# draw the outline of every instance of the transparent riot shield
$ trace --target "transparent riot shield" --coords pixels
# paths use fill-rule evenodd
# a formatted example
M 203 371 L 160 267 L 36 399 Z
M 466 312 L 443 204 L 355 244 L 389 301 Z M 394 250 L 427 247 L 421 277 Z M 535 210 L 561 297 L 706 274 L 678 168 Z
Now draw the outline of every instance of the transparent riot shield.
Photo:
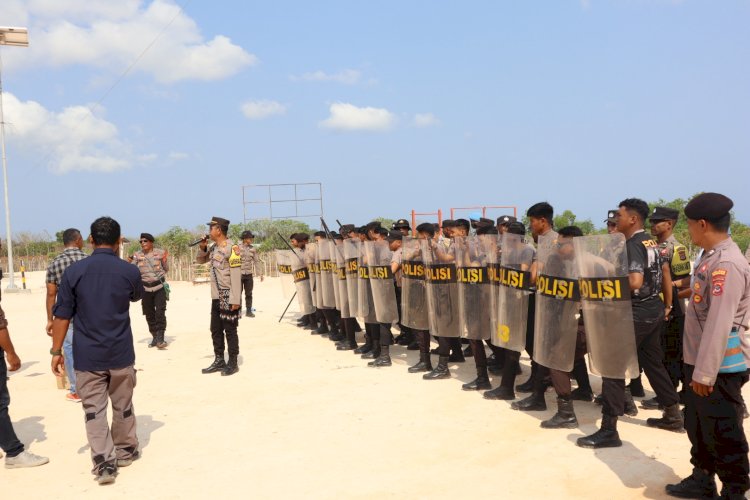
M 359 244 L 358 269 L 358 317 L 362 318 L 364 322 L 370 324 L 377 323 L 368 267 L 364 243 Z
M 560 237 L 555 234 L 539 235 L 537 253 L 537 266 L 534 345 L 534 358 L 537 363 L 549 368 L 567 372 L 573 369 L 580 303 L 580 296 L 578 290 L 578 270 L 576 264 L 572 237 Z
M 322 295 L 320 287 L 320 270 L 317 247 L 317 243 L 308 243 L 305 248 L 306 258 L 306 263 L 307 263 L 310 276 L 310 282 L 313 305 L 317 308 L 322 306 Z
M 499 324 L 498 319 L 500 292 L 501 274 L 500 268 L 502 236 L 495 234 L 493 235 L 484 235 L 480 240 L 484 248 L 485 255 L 487 256 L 487 267 L 491 290 L 490 291 L 490 303 L 488 312 L 490 321 L 490 340 L 495 337 L 494 332 L 499 332 Z
M 443 337 L 459 337 L 461 333 L 461 328 L 457 281 L 457 271 L 449 252 L 432 240 L 420 240 L 421 251 L 425 269 L 425 281 L 428 303 L 430 331 L 433 335 Z
M 461 331 L 463 337 L 475 340 L 484 340 L 490 338 L 491 318 L 490 314 L 492 287 L 488 274 L 488 263 L 489 257 L 486 252 L 485 240 L 495 236 L 488 235 L 453 238 L 453 252 L 457 273 L 457 285 L 460 309 Z
M 573 239 L 579 276 L 579 284 L 590 365 L 593 373 L 609 378 L 621 379 L 636 377 L 639 372 L 628 277 L 628 263 L 624 235 L 617 233 L 613 234 L 579 237 Z
M 347 281 L 348 277 L 346 271 L 346 261 L 344 247 L 344 240 L 334 240 L 334 244 L 333 248 L 336 264 L 336 283 L 338 292 L 337 299 L 338 308 L 341 313 L 341 318 L 349 318 L 354 317 L 350 309 Z
M 315 310 L 312 300 L 312 291 L 310 283 L 310 274 L 305 259 L 305 255 L 302 251 L 295 250 L 294 254 L 290 252 L 291 260 L 290 264 L 292 269 L 292 274 L 301 314 L 305 315 L 310 314 Z
M 291 262 L 292 256 L 290 250 L 276 250 L 275 253 L 276 265 L 281 283 L 282 292 L 283 296 L 286 300 L 290 300 L 294 294 L 295 288 L 293 280 Z
M 364 243 L 369 273 L 369 277 L 376 319 L 378 323 L 391 324 L 398 321 L 398 315 L 394 279 L 391 267 L 392 252 L 387 241 L 368 241 Z
M 529 297 L 533 292 L 531 269 L 535 253 L 534 249 L 523 236 L 509 233 L 504 233 L 503 237 L 500 272 L 500 280 L 498 308 L 498 325 L 497 330 L 492 332 L 492 344 L 519 352 L 525 348 L 529 306 Z
M 336 305 L 334 287 L 333 265 L 331 259 L 331 241 L 323 239 L 317 242 L 317 259 L 319 263 L 320 275 L 319 287 L 321 292 L 319 298 L 319 308 L 335 309 Z
M 361 243 L 358 239 L 344 239 L 343 244 L 343 252 L 345 260 L 345 266 L 347 294 L 347 298 L 351 317 L 355 317 L 360 316 L 359 307 L 359 289 L 358 260 Z
M 424 268 L 419 239 L 406 236 L 402 240 L 402 263 L 401 267 L 402 275 L 402 302 L 401 306 L 402 312 L 402 324 L 409 328 L 425 331 L 429 329 L 428 305 L 424 277 Z

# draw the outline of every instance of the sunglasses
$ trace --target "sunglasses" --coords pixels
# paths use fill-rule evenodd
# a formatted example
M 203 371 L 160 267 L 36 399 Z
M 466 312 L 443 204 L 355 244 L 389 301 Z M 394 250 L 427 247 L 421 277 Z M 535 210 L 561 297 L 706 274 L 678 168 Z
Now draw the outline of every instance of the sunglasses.
M 140 243 L 144 243 L 149 242 L 151 241 L 146 239 L 142 239 L 141 238 Z

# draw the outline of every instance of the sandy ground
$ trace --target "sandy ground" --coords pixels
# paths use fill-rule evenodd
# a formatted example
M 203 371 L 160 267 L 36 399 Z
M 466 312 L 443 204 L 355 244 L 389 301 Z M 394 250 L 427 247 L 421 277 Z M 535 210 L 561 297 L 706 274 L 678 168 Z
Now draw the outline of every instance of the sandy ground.
M 256 318 L 240 320 L 241 370 L 236 376 L 202 375 L 200 369 L 211 363 L 208 286 L 174 282 L 168 310 L 168 351 L 147 348 L 150 337 L 138 303 L 131 308 L 139 378 L 134 398 L 143 458 L 122 470 L 113 486 L 99 487 L 93 479 L 81 405 L 66 401 L 49 368 L 49 339 L 45 333 L 43 273 L 30 273 L 28 294 L 3 294 L 2 305 L 10 321 L 9 330 L 24 365 L 9 380 L 12 401 L 10 411 L 17 433 L 33 452 L 50 457 L 50 464 L 36 469 L 0 470 L 2 498 L 74 498 L 193 498 L 234 494 L 248 498 L 468 498 L 482 496 L 498 498 L 664 498 L 663 486 L 691 473 L 687 435 L 647 428 L 645 419 L 659 412 L 642 410 L 636 418 L 622 418 L 619 428 L 624 447 L 594 451 L 575 447 L 575 439 L 598 428 L 599 408 L 592 403 L 576 403 L 581 428 L 570 430 L 543 430 L 538 423 L 554 413 L 554 392 L 547 391 L 548 412 L 523 413 L 511 410 L 509 402 L 485 401 L 479 393 L 461 391 L 460 384 L 474 378 L 473 362 L 452 365 L 453 379 L 428 382 L 406 371 L 418 354 L 396 346 L 391 368 L 373 369 L 352 352 L 337 352 L 331 342 L 295 327 L 292 313 L 277 323 L 285 304 L 277 278 L 255 283 Z M 524 359 L 524 372 L 521 382 L 528 376 L 528 359 Z M 591 377 L 595 390 L 600 388 L 599 378 Z

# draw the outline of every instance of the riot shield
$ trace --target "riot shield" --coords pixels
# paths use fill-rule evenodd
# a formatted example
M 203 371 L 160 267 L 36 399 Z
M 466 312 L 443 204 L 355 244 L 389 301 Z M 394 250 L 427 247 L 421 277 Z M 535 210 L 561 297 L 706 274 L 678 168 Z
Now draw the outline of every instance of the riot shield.
M 293 280 L 291 262 L 292 256 L 290 250 L 276 250 L 275 253 L 277 272 L 278 271 L 282 289 L 282 294 L 286 300 L 290 300 L 294 294 L 295 288 Z
M 459 337 L 461 333 L 460 313 L 458 296 L 456 267 L 449 254 L 445 249 L 431 240 L 420 240 L 421 251 L 425 268 L 425 281 L 428 303 L 430 331 L 433 335 L 443 337 Z
M 628 262 L 624 235 L 616 233 L 612 234 L 580 237 L 573 239 L 579 278 L 579 285 L 591 371 L 604 377 L 620 379 L 637 377 L 639 371 L 628 277 Z
M 338 271 L 338 265 L 336 256 L 337 252 L 336 244 L 334 240 L 329 240 L 329 248 L 331 263 L 331 271 L 333 279 L 333 286 L 335 309 L 340 311 L 341 309 L 340 289 L 338 281 L 339 280 Z
M 409 328 L 425 331 L 429 329 L 428 305 L 424 277 L 424 268 L 419 239 L 406 236 L 402 240 L 402 302 L 401 306 L 402 312 L 402 324 Z
M 359 307 L 359 289 L 358 260 L 361 243 L 358 239 L 348 239 L 344 239 L 343 249 L 345 260 L 345 266 L 347 293 L 348 303 L 351 317 L 355 317 L 360 316 Z
M 519 352 L 525 348 L 529 306 L 529 297 L 533 290 L 531 268 L 535 252 L 533 248 L 523 236 L 506 232 L 503 236 L 500 272 L 500 281 L 498 307 L 498 329 L 492 332 L 492 344 Z
M 319 263 L 320 273 L 320 280 L 318 284 L 320 289 L 319 303 L 318 306 L 320 308 L 335 309 L 336 305 L 334 288 L 333 265 L 331 259 L 331 249 L 329 240 L 319 240 L 317 243 L 317 259 Z
M 312 292 L 310 284 L 310 274 L 305 259 L 305 255 L 296 249 L 294 253 L 290 252 L 292 273 L 294 283 L 296 291 L 301 314 L 305 315 L 310 314 L 315 310 L 312 300 Z
M 480 241 L 483 245 L 485 254 L 487 258 L 487 270 L 491 288 L 490 293 L 490 303 L 488 312 L 490 323 L 490 339 L 494 338 L 494 333 L 499 331 L 498 317 L 499 305 L 501 279 L 500 263 L 501 259 L 502 237 L 499 235 L 485 235 Z
M 538 240 L 534 344 L 534 360 L 541 365 L 553 369 L 568 372 L 573 369 L 580 302 L 580 296 L 578 290 L 578 271 L 576 266 L 573 239 L 548 234 L 540 236 Z
M 453 253 L 455 257 L 458 284 L 457 285 L 461 323 L 461 333 L 463 337 L 475 340 L 482 340 L 489 339 L 491 331 L 491 322 L 490 311 L 492 287 L 488 274 L 488 258 L 485 239 L 495 238 L 494 234 L 453 238 Z
M 399 320 L 396 300 L 395 287 L 391 264 L 392 252 L 387 241 L 368 241 L 364 244 L 368 267 L 370 283 L 377 322 L 385 324 L 391 324 Z
M 350 308 L 347 283 L 348 277 L 346 273 L 346 261 L 344 249 L 344 239 L 338 241 L 334 241 L 333 250 L 336 263 L 336 269 L 335 282 L 338 290 L 337 297 L 337 301 L 338 309 L 341 313 L 341 318 L 350 318 L 354 316 L 351 312 Z
M 317 243 L 308 243 L 305 248 L 306 254 L 306 260 L 310 276 L 310 282 L 313 305 L 317 308 L 322 307 L 322 295 L 320 285 L 320 270 L 317 247 Z
M 358 265 L 358 316 L 362 318 L 365 323 L 377 323 L 370 281 L 369 271 L 367 263 L 367 258 L 365 252 L 365 246 L 362 242 L 359 246 Z

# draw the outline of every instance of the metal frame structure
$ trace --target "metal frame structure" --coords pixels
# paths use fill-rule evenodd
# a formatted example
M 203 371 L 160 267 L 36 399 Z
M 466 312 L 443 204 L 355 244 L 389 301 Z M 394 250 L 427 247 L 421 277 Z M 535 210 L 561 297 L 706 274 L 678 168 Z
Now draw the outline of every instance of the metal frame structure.
M 247 222 L 250 220 L 267 218 L 271 220 L 278 219 L 298 219 L 323 217 L 323 196 L 322 183 L 319 182 L 315 183 L 291 183 L 269 184 L 242 185 L 243 212 L 243 222 Z M 274 216 L 273 211 L 274 204 L 279 204 L 282 203 L 294 203 L 294 215 Z M 274 199 L 273 194 L 273 188 L 293 186 L 294 194 L 293 199 Z M 318 200 L 320 208 L 319 213 L 307 214 L 299 214 L 299 202 L 313 202 Z M 248 217 L 248 205 L 267 205 L 268 209 L 268 217 Z M 298 186 L 318 186 L 318 190 L 319 196 L 311 198 L 298 198 Z M 263 189 L 267 190 L 268 198 L 264 200 L 247 200 L 247 189 Z
M 517 206 L 472 206 L 470 207 L 451 207 L 450 212 L 450 218 L 454 220 L 455 210 L 481 210 L 482 217 L 486 217 L 487 209 L 504 209 L 513 208 L 513 216 L 517 217 Z
M 411 223 L 412 233 L 416 235 L 416 217 L 419 215 L 436 215 L 438 223 L 442 227 L 442 211 L 443 210 L 439 209 L 435 212 L 417 212 L 413 209 L 411 212 Z

